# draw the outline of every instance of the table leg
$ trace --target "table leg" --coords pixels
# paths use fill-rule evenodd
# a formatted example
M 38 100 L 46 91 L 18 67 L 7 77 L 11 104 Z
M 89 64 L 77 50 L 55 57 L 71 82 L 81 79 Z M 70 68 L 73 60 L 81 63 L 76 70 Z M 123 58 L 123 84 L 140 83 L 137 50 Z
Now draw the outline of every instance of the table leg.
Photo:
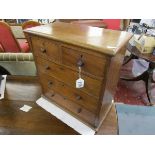
M 125 60 L 124 59 L 123 65 L 127 64 L 127 63 L 133 59 L 137 59 L 139 58 L 131 53 L 129 57 Z
M 148 69 L 140 75 L 136 77 L 129 79 L 125 78 L 121 78 L 122 80 L 129 81 L 138 81 L 143 80 L 145 83 L 147 97 L 149 101 L 150 105 L 153 105 L 151 102 L 150 96 L 151 98 L 151 91 L 150 93 L 151 87 L 151 83 L 155 83 L 155 81 L 153 79 L 153 71 L 155 67 L 155 63 L 150 62 L 149 65 Z
M 149 67 L 148 74 L 149 72 L 148 86 L 147 92 L 148 92 L 147 96 L 149 96 L 148 99 L 150 99 L 150 104 L 150 105 L 154 105 L 151 101 L 152 100 L 151 91 L 151 84 L 154 83 L 155 83 L 155 82 L 153 78 L 153 71 L 155 68 L 155 63 L 150 62 Z
M 140 81 L 141 80 L 146 81 L 147 78 L 148 80 L 148 71 L 143 72 L 141 75 L 140 75 L 136 77 L 128 79 L 129 78 L 125 78 L 121 77 L 120 79 L 122 80 L 129 81 Z
M 151 82 L 154 83 L 155 83 L 155 80 L 153 78 L 153 72 L 152 75 Z

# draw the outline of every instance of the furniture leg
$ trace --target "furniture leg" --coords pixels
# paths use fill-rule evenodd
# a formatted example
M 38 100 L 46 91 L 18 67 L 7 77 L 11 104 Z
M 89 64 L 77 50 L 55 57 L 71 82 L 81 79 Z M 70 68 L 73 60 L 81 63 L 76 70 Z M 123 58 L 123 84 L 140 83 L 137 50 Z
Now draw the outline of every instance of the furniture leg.
M 147 77 L 148 75 L 147 71 L 146 71 L 144 72 L 140 75 L 136 77 L 129 79 L 120 77 L 122 78 L 119 79 L 123 80 L 128 81 L 138 81 L 142 80 L 145 81 L 145 79 L 149 78 Z
M 155 83 L 155 82 L 152 77 L 152 81 L 150 82 Z
M 148 69 L 140 75 L 136 77 L 129 79 L 125 78 L 121 78 L 122 80 L 129 81 L 138 81 L 143 80 L 145 83 L 147 97 L 149 101 L 150 105 L 152 105 L 150 97 L 151 97 L 151 92 L 150 94 L 151 87 L 151 83 L 155 83 L 155 81 L 153 79 L 153 71 L 155 67 L 155 64 L 150 62 L 149 65 Z
M 150 104 L 148 105 L 151 105 L 150 95 L 149 90 L 150 86 L 149 79 L 145 81 L 144 80 L 145 84 L 146 91 L 147 97 L 148 99 Z
M 123 65 L 127 64 L 127 63 L 133 59 L 137 59 L 139 58 L 131 53 L 129 57 L 123 62 Z
M 152 97 L 151 94 L 151 84 L 154 83 L 155 83 L 154 79 L 153 81 L 153 76 L 154 64 L 152 63 L 150 63 L 148 73 L 149 75 L 148 80 L 148 84 L 146 90 L 148 99 L 150 103 L 150 107 L 151 105 L 155 105 L 151 102 Z

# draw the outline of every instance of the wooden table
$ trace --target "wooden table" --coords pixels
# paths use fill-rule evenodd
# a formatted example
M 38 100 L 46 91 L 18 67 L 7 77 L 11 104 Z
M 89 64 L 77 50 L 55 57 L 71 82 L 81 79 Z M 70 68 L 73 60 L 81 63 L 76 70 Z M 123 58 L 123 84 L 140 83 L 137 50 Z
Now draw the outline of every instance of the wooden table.
M 41 88 L 37 77 L 12 76 L 8 76 L 6 86 L 5 99 L 4 99 L 0 101 L 0 134 L 4 134 L 9 135 L 7 134 L 24 135 L 41 135 L 69 135 L 78 134 L 78 133 L 56 118 L 37 105 L 35 102 L 41 95 Z M 99 134 L 117 134 L 117 122 L 115 109 L 114 105 L 111 110 L 103 124 L 103 125 L 98 133 Z M 28 112 L 27 113 L 20 110 L 20 108 L 24 105 L 28 105 L 32 107 L 32 109 Z
M 123 65 L 127 64 L 131 59 L 136 59 L 140 58 L 145 60 L 145 61 L 149 62 L 149 66 L 147 70 L 140 75 L 136 77 L 129 79 L 125 78 L 121 78 L 122 80 L 131 81 L 136 81 L 143 80 L 145 82 L 146 92 L 150 105 L 154 105 L 151 101 L 151 92 L 150 94 L 151 87 L 151 83 L 155 83 L 155 81 L 153 79 L 153 71 L 155 68 L 155 57 L 152 53 L 146 54 L 141 53 L 135 46 L 131 46 L 131 44 L 128 44 L 128 49 L 131 54 L 129 58 L 124 61 Z

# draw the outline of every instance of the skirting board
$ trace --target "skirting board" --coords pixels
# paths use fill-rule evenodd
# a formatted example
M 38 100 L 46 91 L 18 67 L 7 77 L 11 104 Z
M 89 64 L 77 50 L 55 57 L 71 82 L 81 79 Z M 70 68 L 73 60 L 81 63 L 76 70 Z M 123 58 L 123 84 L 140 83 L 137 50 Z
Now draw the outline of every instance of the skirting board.
M 50 113 L 63 122 L 72 128 L 79 133 L 83 135 L 93 135 L 95 134 L 95 130 L 94 130 L 83 123 L 71 115 L 61 109 L 53 103 L 49 101 L 42 97 L 40 98 L 35 102 L 38 104 L 38 105 Z

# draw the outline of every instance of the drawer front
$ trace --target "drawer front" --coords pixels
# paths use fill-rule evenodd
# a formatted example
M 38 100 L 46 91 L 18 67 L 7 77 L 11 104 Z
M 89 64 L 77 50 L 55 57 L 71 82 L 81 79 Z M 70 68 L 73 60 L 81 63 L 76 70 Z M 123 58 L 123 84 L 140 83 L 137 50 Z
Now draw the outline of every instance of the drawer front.
M 84 108 L 78 104 L 74 103 L 71 101 L 67 99 L 63 99 L 65 98 L 63 97 L 57 93 L 56 93 L 50 89 L 46 89 L 44 90 L 43 88 L 44 97 L 45 95 L 48 99 L 53 101 L 64 110 L 68 112 L 72 115 L 83 121 L 87 124 L 94 128 L 95 127 L 95 123 L 96 115 Z
M 56 92 L 61 95 L 65 98 L 70 100 L 78 104 L 79 104 L 88 110 L 94 113 L 98 112 L 97 111 L 98 100 L 97 99 L 90 96 L 80 91 L 79 91 L 76 89 L 68 86 L 64 83 L 59 81 L 54 78 L 41 73 L 40 74 L 40 78 L 43 89 L 51 89 L 55 92 Z
M 60 61 L 60 49 L 58 43 L 55 42 L 51 40 L 45 39 L 47 38 L 32 37 L 32 43 L 33 51 L 34 55 L 45 58 L 46 59 L 47 59 L 58 62 Z
M 54 77 L 60 81 L 61 81 L 74 88 L 77 88 L 75 86 L 76 81 L 78 78 L 78 72 L 72 71 L 74 70 L 68 69 L 69 68 L 57 64 L 37 57 L 36 59 L 37 63 L 37 68 L 39 72 L 42 72 L 53 77 Z M 94 96 L 98 98 L 100 94 L 101 86 L 102 81 L 97 80 L 89 77 L 82 74 L 82 78 L 83 78 L 85 83 L 83 88 L 78 89 L 79 91 L 83 91 L 88 94 Z
M 106 56 L 101 55 L 101 57 L 93 55 L 83 52 L 82 52 L 79 50 L 75 50 L 70 48 L 64 47 L 62 45 L 62 62 L 63 64 L 74 68 L 74 69 L 78 69 L 78 65 L 77 65 L 79 61 L 79 60 L 83 60 L 82 61 L 84 65 L 82 67 L 82 71 L 89 73 L 93 75 L 101 77 L 103 76 L 106 64 Z

